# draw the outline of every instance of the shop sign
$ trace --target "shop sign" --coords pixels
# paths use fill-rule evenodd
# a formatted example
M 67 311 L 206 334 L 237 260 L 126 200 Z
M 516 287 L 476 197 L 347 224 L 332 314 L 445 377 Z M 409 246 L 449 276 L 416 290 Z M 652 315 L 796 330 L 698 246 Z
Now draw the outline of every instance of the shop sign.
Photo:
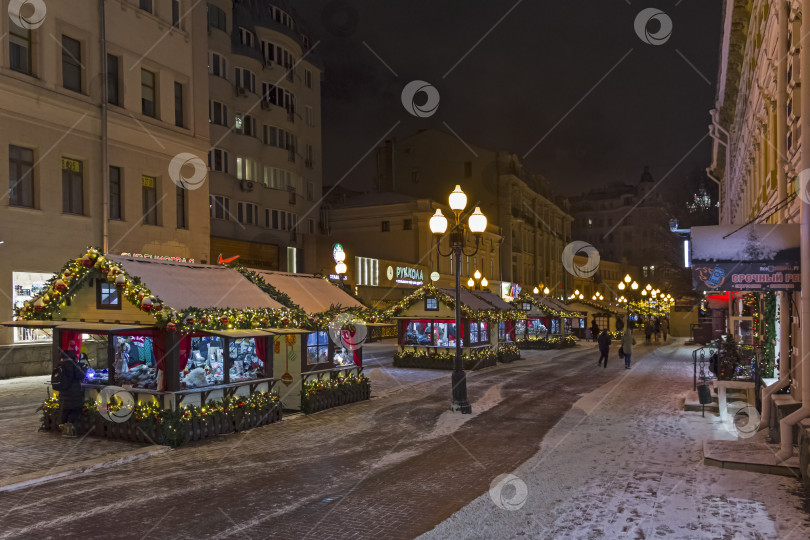
M 330 279 L 340 281 L 346 281 L 347 279 L 347 275 L 343 274 L 342 275 L 336 274 L 330 274 L 329 277 Z
M 149 259 L 162 260 L 174 262 L 191 263 L 195 263 L 195 259 L 191 258 L 176 257 L 168 256 L 160 256 L 148 254 L 134 253 L 121 253 L 121 256 L 124 256 L 136 258 L 144 258 Z
M 423 275 L 423 271 L 424 270 L 408 266 L 388 266 L 386 274 L 389 280 L 392 280 L 399 284 L 419 286 L 423 285 L 424 281 Z
M 506 282 L 501 282 L 501 296 L 505 301 L 509 302 L 513 300 L 519 295 L 522 289 L 520 285 L 516 283 Z
M 719 262 L 717 263 L 695 263 L 693 267 L 693 288 L 697 291 L 746 291 L 750 292 L 763 291 L 800 291 L 800 266 L 798 262 L 761 263 L 753 262 Z
M 77 173 L 81 172 L 81 161 L 66 158 L 62 158 L 62 170 L 72 171 Z
M 341 243 L 336 243 L 333 247 L 333 258 L 336 264 L 345 261 L 345 252 L 343 247 Z

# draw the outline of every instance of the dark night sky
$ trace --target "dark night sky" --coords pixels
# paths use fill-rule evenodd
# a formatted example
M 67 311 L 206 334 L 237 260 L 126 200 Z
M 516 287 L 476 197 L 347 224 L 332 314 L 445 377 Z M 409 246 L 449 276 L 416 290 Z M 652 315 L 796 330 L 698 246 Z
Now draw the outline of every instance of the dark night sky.
M 646 163 L 657 180 L 678 163 L 706 133 L 715 93 L 722 6 L 721 0 L 678 0 L 643 2 L 639 0 L 524 0 L 445 78 L 447 71 L 515 4 L 515 0 L 361 0 L 310 0 L 294 3 L 307 25 L 326 68 L 323 96 L 324 185 L 337 182 L 398 121 L 402 122 L 391 135 L 400 139 L 423 127 L 443 128 L 444 121 L 467 142 L 494 149 L 510 150 L 522 157 L 615 65 L 619 65 L 524 160 L 531 171 L 545 175 L 559 193 L 569 195 L 616 181 L 637 181 Z M 438 112 L 430 118 L 415 118 L 405 111 L 399 99 L 403 86 L 416 78 L 433 84 L 442 95 Z M 633 24 L 637 14 L 646 7 L 657 7 L 673 19 L 672 39 L 660 46 L 645 44 L 636 34 Z M 664 183 L 682 181 L 691 169 L 709 166 L 710 144 L 708 137 Z M 373 152 L 342 182 L 347 188 L 369 189 L 374 172 Z M 367 43 L 399 76 L 395 75 L 363 44 Z M 648 29 L 657 31 L 654 21 Z

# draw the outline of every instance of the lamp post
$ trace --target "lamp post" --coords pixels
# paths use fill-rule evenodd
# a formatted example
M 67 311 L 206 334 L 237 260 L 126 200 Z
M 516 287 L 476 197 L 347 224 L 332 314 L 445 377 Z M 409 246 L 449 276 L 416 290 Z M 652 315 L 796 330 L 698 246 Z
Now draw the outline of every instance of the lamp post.
M 456 350 L 454 368 L 452 375 L 452 392 L 451 411 L 471 414 L 471 407 L 467 399 L 466 376 L 463 368 L 461 346 L 461 260 L 462 254 L 473 257 L 478 251 L 482 233 L 486 230 L 487 220 L 477 206 L 468 219 L 468 228 L 461 222 L 461 215 L 467 204 L 467 198 L 458 184 L 449 197 L 449 205 L 454 215 L 454 224 L 449 234 L 450 252 L 445 254 L 441 252 L 440 242 L 448 227 L 448 221 L 439 208 L 429 221 L 430 230 L 436 236 L 436 247 L 438 256 L 453 257 L 455 276 L 455 300 Z M 465 252 L 466 235 L 467 229 L 475 235 L 475 249 L 470 253 Z
M 476 290 L 480 291 L 484 290 L 488 290 L 488 280 L 482 275 L 480 271 L 476 269 L 472 277 L 468 278 L 467 285 L 470 290 Z

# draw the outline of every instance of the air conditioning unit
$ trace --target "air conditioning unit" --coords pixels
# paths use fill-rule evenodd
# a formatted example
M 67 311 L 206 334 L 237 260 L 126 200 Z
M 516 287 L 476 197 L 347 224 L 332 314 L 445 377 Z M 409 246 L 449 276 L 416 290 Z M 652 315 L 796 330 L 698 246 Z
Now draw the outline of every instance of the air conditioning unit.
M 240 187 L 242 191 L 244 191 L 251 192 L 254 188 L 254 183 L 253 181 L 241 180 L 240 183 Z
M 271 103 L 267 100 L 262 100 L 261 103 L 261 108 L 264 110 L 270 110 L 271 108 Z

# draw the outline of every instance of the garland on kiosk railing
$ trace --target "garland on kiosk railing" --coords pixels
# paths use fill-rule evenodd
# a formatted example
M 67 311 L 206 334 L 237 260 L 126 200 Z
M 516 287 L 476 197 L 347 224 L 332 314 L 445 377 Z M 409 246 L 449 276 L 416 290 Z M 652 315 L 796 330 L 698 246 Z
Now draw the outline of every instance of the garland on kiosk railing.
M 431 284 L 426 284 L 421 287 L 383 312 L 383 317 L 389 319 L 401 315 L 403 311 L 426 298 L 435 298 L 451 310 L 455 310 L 455 299 L 437 288 Z M 495 323 L 507 320 L 517 320 L 526 318 L 526 314 L 517 309 L 508 311 L 500 311 L 495 308 L 489 309 L 474 309 L 461 302 L 461 309 L 462 317 L 466 319 L 491 322 Z
M 530 303 L 548 316 L 559 317 L 568 316 L 568 312 L 561 311 L 541 303 L 539 299 L 531 295 L 524 290 L 520 292 L 518 296 L 509 303 L 517 307 L 524 303 Z

